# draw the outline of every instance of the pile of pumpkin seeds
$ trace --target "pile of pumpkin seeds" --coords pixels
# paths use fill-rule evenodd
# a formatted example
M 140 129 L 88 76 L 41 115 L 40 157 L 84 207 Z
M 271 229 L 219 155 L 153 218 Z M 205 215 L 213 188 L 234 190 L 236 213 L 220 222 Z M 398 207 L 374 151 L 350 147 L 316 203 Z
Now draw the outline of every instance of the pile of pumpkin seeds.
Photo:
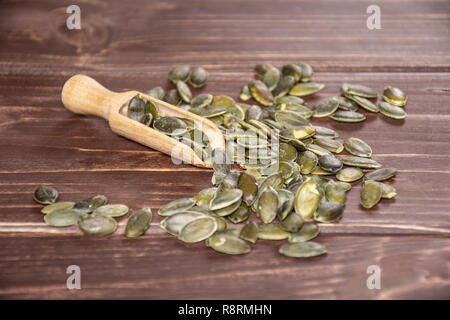
M 40 186 L 35 191 L 33 198 L 37 203 L 45 205 L 41 211 L 44 215 L 44 220 L 47 225 L 57 227 L 65 227 L 77 225 L 84 234 L 94 236 L 103 236 L 111 234 L 115 232 L 117 228 L 117 223 L 114 218 L 122 217 L 128 213 L 129 209 L 126 205 L 120 204 L 108 204 L 108 200 L 106 196 L 102 195 L 97 195 L 75 202 L 69 201 L 57 202 L 59 195 L 58 191 L 54 187 L 48 186 Z M 132 213 L 128 219 L 125 228 L 125 235 L 128 237 L 136 237 L 142 235 L 149 227 L 152 220 L 152 212 L 150 208 L 143 208 Z

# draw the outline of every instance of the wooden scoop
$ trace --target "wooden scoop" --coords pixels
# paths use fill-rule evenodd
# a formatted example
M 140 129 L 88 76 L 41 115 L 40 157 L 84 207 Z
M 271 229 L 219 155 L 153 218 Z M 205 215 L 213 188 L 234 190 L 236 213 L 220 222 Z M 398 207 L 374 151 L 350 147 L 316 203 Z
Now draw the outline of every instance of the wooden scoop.
M 65 82 L 61 95 L 64 106 L 71 111 L 78 114 L 99 116 L 107 120 L 112 131 L 127 138 L 181 160 L 199 167 L 211 168 L 211 163 L 205 162 L 188 146 L 172 138 L 157 130 L 151 128 L 127 117 L 127 106 L 130 99 L 138 93 L 155 104 L 161 116 L 172 116 L 192 120 L 195 124 L 209 139 L 212 150 L 216 148 L 221 148 L 225 151 L 225 142 L 221 132 L 214 123 L 209 120 L 137 91 L 130 91 L 119 93 L 113 92 L 105 88 L 95 80 L 85 75 L 78 74 L 72 77 Z

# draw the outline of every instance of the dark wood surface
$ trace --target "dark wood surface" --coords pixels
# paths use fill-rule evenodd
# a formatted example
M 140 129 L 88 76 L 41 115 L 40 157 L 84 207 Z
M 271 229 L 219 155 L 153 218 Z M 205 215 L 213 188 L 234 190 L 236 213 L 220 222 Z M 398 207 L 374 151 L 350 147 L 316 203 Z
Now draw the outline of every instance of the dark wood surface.
M 383 299 L 450 298 L 450 170 L 450 1 L 380 1 L 382 30 L 369 31 L 366 27 L 366 9 L 373 1 L 330 0 L 326 1 L 217 1 L 77 1 L 81 8 L 82 30 L 68 31 L 65 26 L 65 8 L 72 2 L 56 1 L 5 1 L 0 4 L 0 226 L 0 298 L 29 299 L 65 298 L 236 299 L 306 299 L 319 298 L 342 299 Z M 269 62 L 278 66 L 297 61 L 309 62 L 316 71 L 315 80 L 327 84 L 323 92 L 307 99 L 311 104 L 321 98 L 337 94 L 342 81 L 366 84 L 380 91 L 386 85 L 398 86 L 408 94 L 407 120 L 395 121 L 370 113 L 366 122 L 356 125 L 340 124 L 324 119 L 312 120 L 317 124 L 335 127 L 343 139 L 352 136 L 360 137 L 372 145 L 376 160 L 400 170 L 392 183 L 400 192 L 396 200 L 384 200 L 372 210 L 362 210 L 358 201 L 360 185 L 356 184 L 349 194 L 343 220 L 338 223 L 324 226 L 317 241 L 330 248 L 327 255 L 307 260 L 285 258 L 276 252 L 281 242 L 258 241 L 249 255 L 236 257 L 219 254 L 199 244 L 183 244 L 159 229 L 157 214 L 147 233 L 136 240 L 123 237 L 124 218 L 120 220 L 119 232 L 104 238 L 89 238 L 81 235 L 76 228 L 50 228 L 43 223 L 40 206 L 32 201 L 32 192 L 38 185 L 49 184 L 59 189 L 62 200 L 76 200 L 95 194 L 106 194 L 113 203 L 127 203 L 133 210 L 148 205 L 155 211 L 170 200 L 191 195 L 210 185 L 211 171 L 184 165 L 173 165 L 169 157 L 115 135 L 101 119 L 79 116 L 65 110 L 59 98 L 63 82 L 76 73 L 86 73 L 114 91 L 133 89 L 144 91 L 159 84 L 168 89 L 167 72 L 175 64 L 202 65 L 210 71 L 207 87 L 194 91 L 238 96 L 239 88 L 251 78 L 254 63 Z M 82 272 L 82 290 L 68 290 L 66 268 L 71 264 L 79 265 Z M 381 290 L 369 290 L 366 286 L 368 265 L 381 266 Z

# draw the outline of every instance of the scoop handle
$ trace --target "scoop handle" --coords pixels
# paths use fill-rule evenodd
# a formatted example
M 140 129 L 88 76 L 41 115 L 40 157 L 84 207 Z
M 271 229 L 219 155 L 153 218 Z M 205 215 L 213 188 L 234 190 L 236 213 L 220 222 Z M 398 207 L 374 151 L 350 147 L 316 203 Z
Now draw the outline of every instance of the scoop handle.
M 77 74 L 66 81 L 63 87 L 61 95 L 62 101 L 65 107 L 74 113 L 86 115 L 93 115 L 104 118 L 105 120 L 109 119 L 110 108 L 114 99 L 118 94 L 107 89 L 95 80 L 85 75 Z

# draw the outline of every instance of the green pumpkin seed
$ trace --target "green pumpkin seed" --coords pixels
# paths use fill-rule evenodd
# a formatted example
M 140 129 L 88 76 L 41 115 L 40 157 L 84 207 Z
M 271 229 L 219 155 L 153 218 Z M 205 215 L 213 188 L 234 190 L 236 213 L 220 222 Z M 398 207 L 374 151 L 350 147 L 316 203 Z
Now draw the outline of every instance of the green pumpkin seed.
M 384 183 L 381 184 L 382 189 L 382 193 L 381 197 L 386 199 L 390 199 L 394 198 L 397 194 L 397 193 L 396 189 L 392 186 Z
M 301 104 L 291 103 L 276 103 L 270 107 L 269 106 L 266 110 L 268 111 L 269 115 L 270 116 L 274 118 L 277 111 L 292 111 L 306 119 L 310 118 L 313 114 L 313 111 L 306 106 Z
M 277 215 L 277 211 L 279 204 L 278 194 L 271 186 L 267 190 L 262 193 L 258 200 L 257 214 L 263 223 L 271 223 Z
M 299 83 L 293 86 L 291 90 L 289 92 L 290 95 L 297 96 L 305 96 L 314 94 L 318 92 L 324 88 L 325 86 L 324 84 L 312 82 L 309 82 L 305 83 Z
M 348 191 L 352 188 L 352 185 L 349 183 L 340 181 L 336 181 L 336 184 L 340 185 L 342 189 L 347 192 Z
M 297 152 L 296 148 L 289 144 L 284 143 L 280 143 L 282 144 L 279 144 L 279 161 L 291 161 L 296 159 L 297 157 Z
M 250 206 L 254 201 L 256 197 L 258 191 L 258 187 L 256 184 L 255 178 L 252 176 L 246 173 L 242 173 L 239 178 L 238 184 L 238 188 L 243 191 L 242 192 L 242 198 L 243 202 Z
M 302 71 L 301 74 L 302 74 L 300 82 L 310 82 L 312 79 L 313 73 L 314 75 L 313 69 L 309 64 L 300 62 L 302 63 L 297 63 L 298 67 L 299 65 Z
M 203 68 L 201 67 L 194 67 L 190 73 L 189 78 L 189 82 L 194 88 L 198 88 L 202 87 L 206 84 L 209 73 Z
M 321 169 L 326 170 L 324 171 L 332 173 L 336 173 L 341 169 L 343 165 L 341 161 L 337 158 L 330 154 L 326 154 L 328 155 L 324 155 L 319 158 L 318 163 Z
M 317 137 L 317 139 L 315 134 L 314 144 L 326 149 L 334 153 L 339 153 L 343 151 L 344 147 L 342 143 L 336 140 L 324 137 Z
M 316 130 L 315 137 L 316 138 L 325 138 L 334 139 L 339 137 L 338 133 L 335 130 L 325 127 L 313 125 L 312 127 Z
M 142 98 L 140 94 L 137 94 L 129 101 L 127 111 L 127 116 L 131 119 L 141 123 L 146 124 L 151 123 L 150 114 L 150 104 L 147 100 Z
M 221 192 L 217 192 L 212 200 L 211 200 L 209 209 L 213 211 L 225 208 L 241 200 L 243 192 L 239 189 L 233 189 L 229 190 L 225 190 Z
M 143 208 L 138 210 L 131 214 L 126 224 L 125 229 L 125 237 L 137 237 L 145 233 L 145 232 L 149 227 L 151 223 L 152 219 L 152 212 L 150 208 Z
M 241 172 L 235 171 L 234 171 L 227 174 L 220 185 L 220 191 L 226 190 L 235 189 L 238 187 L 238 183 Z
M 341 93 L 347 95 L 357 96 L 365 98 L 375 98 L 377 97 L 377 93 L 374 89 L 361 85 L 355 84 L 343 83 L 341 87 Z
M 395 106 L 387 102 L 380 101 L 376 103 L 381 113 L 386 116 L 390 118 L 399 120 L 404 119 L 406 118 L 407 114 L 402 107 Z
M 44 214 L 48 214 L 52 212 L 65 209 L 72 209 L 75 203 L 73 202 L 57 202 L 46 206 L 41 209 L 41 212 Z
M 269 71 L 269 70 L 273 68 L 274 67 L 270 64 L 265 63 L 263 64 L 259 64 L 255 65 L 254 70 L 255 75 L 262 79 L 264 77 L 265 73 Z
M 239 200 L 233 203 L 228 206 L 214 211 L 215 213 L 216 214 L 221 217 L 227 216 L 237 211 L 239 208 L 242 202 L 242 199 L 239 199 Z
M 367 99 L 359 96 L 354 96 L 346 95 L 347 98 L 353 101 L 361 107 L 368 111 L 377 113 L 379 110 L 378 106 Z
M 196 204 L 197 198 L 181 198 L 176 200 L 175 200 L 168 203 L 162 207 L 158 210 L 158 215 L 163 216 L 170 216 L 177 213 L 189 210 L 191 208 Z M 203 197 L 203 194 L 199 196 L 199 197 Z M 211 188 L 209 189 L 214 189 L 215 191 L 215 188 Z
M 286 95 L 292 89 L 296 82 L 293 76 L 283 76 L 276 87 L 272 92 L 273 97 L 276 98 L 282 97 Z
M 295 203 L 294 201 L 295 212 L 299 214 L 302 218 L 307 219 L 312 218 L 313 214 L 317 208 L 321 197 L 321 192 L 320 194 L 319 188 L 315 181 L 308 177 L 298 189 L 295 195 Z
M 252 95 L 253 98 L 261 104 L 265 106 L 271 106 L 273 103 L 273 99 L 274 99 L 272 94 L 265 84 L 262 81 L 258 80 L 253 80 L 249 82 L 248 86 Z
M 242 202 L 236 211 L 234 211 L 230 216 L 229 214 L 228 218 L 231 222 L 236 224 L 245 221 L 250 215 L 250 210 L 248 205 Z
M 168 77 L 171 82 L 175 84 L 179 80 L 184 81 L 184 82 L 188 80 L 190 74 L 190 70 L 189 66 L 184 65 L 180 65 L 175 67 L 169 71 Z
M 343 213 L 343 209 L 344 209 L 343 205 L 337 202 L 333 201 L 321 201 L 315 213 L 314 214 L 314 220 L 319 222 L 326 223 L 331 223 L 335 222 L 340 219 L 341 219 Z
M 222 231 L 227 230 L 228 226 L 228 224 L 225 218 L 212 214 L 211 217 L 213 217 L 216 221 L 218 228 L 217 226 L 217 231 Z
M 279 68 L 272 67 L 264 74 L 263 79 L 264 84 L 267 86 L 270 91 L 272 91 L 277 85 L 281 78 L 281 72 L 277 69 Z
M 360 195 L 360 201 L 361 205 L 365 208 L 371 208 L 377 204 L 380 200 L 382 195 L 382 184 L 378 182 L 370 180 L 366 181 L 364 181 L 363 184 Z
M 339 97 L 335 97 L 339 100 L 339 109 L 346 111 L 351 111 L 355 112 L 359 109 L 359 105 L 355 102 L 347 98 L 342 96 L 337 96 Z
M 193 220 L 184 225 L 180 232 L 178 239 L 182 241 L 190 243 L 202 241 L 208 238 L 214 234 L 217 230 L 218 226 L 216 221 L 213 217 L 205 216 L 200 218 Z
M 282 74 L 285 76 L 291 76 L 294 78 L 295 82 L 299 82 L 302 77 L 302 67 L 296 64 L 287 64 L 289 65 L 284 65 L 282 69 Z
M 294 199 L 294 194 L 292 191 L 284 189 L 280 189 L 278 192 L 279 200 L 279 206 L 277 210 L 277 216 L 280 221 L 282 221 L 292 212 L 294 205 L 295 197 Z M 300 178 L 300 180 L 296 180 L 296 183 L 300 185 L 302 181 L 299 181 L 303 178 Z
M 281 240 L 286 239 L 289 237 L 289 233 L 281 228 L 280 225 L 275 223 L 269 224 L 260 223 L 259 225 L 258 223 L 258 239 L 269 240 Z
M 251 120 L 262 120 L 263 118 L 263 113 L 262 109 L 258 106 L 254 105 L 252 105 L 248 107 L 245 113 L 245 121 L 249 122 Z
M 177 136 L 184 135 L 187 131 L 187 127 L 185 123 L 180 119 L 175 117 L 162 117 L 156 120 L 155 119 L 154 125 L 153 123 L 154 128 L 170 136 Z
M 346 199 L 346 192 L 342 185 L 337 183 L 332 180 L 330 180 L 325 186 L 325 196 L 328 201 L 336 202 L 342 205 L 345 205 Z
M 213 96 L 210 94 L 200 94 L 191 100 L 191 107 L 194 108 L 200 108 L 205 107 L 211 103 L 213 99 Z
M 345 111 L 339 110 L 330 116 L 331 120 L 332 119 L 339 122 L 352 123 L 361 122 L 367 119 L 363 114 L 357 112 L 349 111 Z
M 400 107 L 404 106 L 406 104 L 407 100 L 406 94 L 401 90 L 397 88 L 389 86 L 388 86 L 384 88 L 383 93 L 383 98 L 384 100 L 392 105 Z
M 58 227 L 64 227 L 74 225 L 79 221 L 87 217 L 87 213 L 83 211 L 71 208 L 65 208 L 67 209 L 62 209 L 50 212 L 44 216 L 44 220 L 46 224 L 51 226 Z
M 286 231 L 289 232 L 298 232 L 303 225 L 303 220 L 301 216 L 294 212 L 291 212 L 285 219 L 280 222 L 280 227 Z
M 111 217 L 102 215 L 91 215 L 90 217 L 85 219 L 78 222 L 78 227 L 84 234 L 94 236 L 105 236 L 113 233 L 117 228 L 117 224 L 116 220 Z
M 277 103 L 289 105 L 302 105 L 306 106 L 307 105 L 305 100 L 299 97 L 288 95 L 290 96 L 287 96 L 277 97 L 274 102 Z
M 311 242 L 306 242 L 286 243 L 282 245 L 279 249 L 279 253 L 286 256 L 290 257 L 301 258 L 306 258 L 318 256 L 327 253 L 326 247 L 318 243 L 310 241 Z
M 128 213 L 128 209 L 129 210 L 127 206 L 122 204 L 111 204 L 107 205 L 104 205 L 100 207 L 99 207 L 93 211 L 93 214 L 99 215 L 103 215 L 113 217 L 119 217 L 124 215 Z
M 33 197 L 33 198 L 37 203 L 42 204 L 50 204 L 55 203 L 58 198 L 59 194 L 57 190 L 55 188 L 48 186 L 39 186 L 35 191 Z
M 192 95 L 191 91 L 185 82 L 179 80 L 176 82 L 176 86 L 179 94 L 183 101 L 187 103 L 190 103 L 192 99 Z
M 299 153 L 299 154 L 296 160 L 300 167 L 301 173 L 304 174 L 310 174 L 316 167 L 318 162 L 318 158 L 316 154 L 310 151 L 304 151 L 306 152 Z
M 377 169 L 371 172 L 366 173 L 364 177 L 364 181 L 365 180 L 384 181 L 389 179 L 395 176 L 397 172 L 397 168 L 391 168 L 385 167 L 387 168 L 383 168 Z
M 214 172 L 213 179 L 212 177 L 212 182 L 214 185 L 218 185 L 221 183 L 228 173 L 230 173 L 231 167 L 230 163 L 228 163 L 226 154 L 223 149 L 219 148 L 215 148 L 211 153 L 212 165 Z
M 163 88 L 159 86 L 153 88 L 148 91 L 147 91 L 146 95 L 150 96 L 157 99 L 162 100 L 164 96 L 165 92 Z
M 202 117 L 208 118 L 212 118 L 227 113 L 227 112 L 228 111 L 223 108 L 218 106 L 209 105 L 205 107 L 203 107 L 191 108 L 189 111 Z
M 362 157 L 354 156 L 344 156 L 339 158 L 341 160 L 343 164 L 350 166 L 358 167 L 363 168 L 374 168 L 374 169 L 383 167 L 382 166 L 382 165 L 376 161 L 372 159 Z
M 73 207 L 75 209 L 83 210 L 88 212 L 92 212 L 93 211 L 99 207 L 107 204 L 108 200 L 106 196 L 102 195 L 97 195 L 92 197 L 78 201 Z
M 283 110 L 285 111 L 277 111 L 274 116 L 275 121 L 279 123 L 282 127 L 289 128 L 303 126 L 310 126 L 310 122 L 304 117 L 293 111 L 287 110 Z
M 356 167 L 348 167 L 340 170 L 336 175 L 337 180 L 345 182 L 353 182 L 358 180 L 362 178 L 364 174 L 362 170 L 360 168 Z
M 177 213 L 166 218 L 160 222 L 160 227 L 167 232 L 172 235 L 177 236 L 179 235 L 182 228 L 188 223 L 194 220 L 205 216 L 205 214 L 203 213 L 192 211 L 183 212 Z
M 240 232 L 239 237 L 247 241 L 254 243 L 257 241 L 258 237 L 258 228 L 257 224 L 253 221 L 250 221 L 242 228 Z
M 313 239 L 319 235 L 320 231 L 319 227 L 316 223 L 312 222 L 305 222 L 301 228 L 297 232 L 289 234 L 288 242 L 291 243 L 305 242 Z
M 370 158 L 372 155 L 372 150 L 370 146 L 365 142 L 359 138 L 351 137 L 345 140 L 343 144 L 346 151 L 351 154 L 359 157 L 363 157 Z
M 330 116 L 331 115 L 338 109 L 339 105 L 339 101 L 337 97 L 330 97 L 318 101 L 313 107 L 313 117 L 317 118 L 321 118 Z
M 240 238 L 228 232 L 218 232 L 206 240 L 206 245 L 211 248 L 218 252 L 229 254 L 244 254 L 250 252 L 251 250 L 250 246 L 246 242 Z
M 179 94 L 177 89 L 172 89 L 168 91 L 167 91 L 162 100 L 172 105 L 177 106 L 181 104 L 182 100 L 181 96 Z
M 247 101 L 251 99 L 252 97 L 252 95 L 248 86 L 249 85 L 245 85 L 241 87 L 239 98 L 243 101 Z
M 306 147 L 307 150 L 312 152 L 319 156 L 330 155 L 331 153 L 330 151 L 324 148 L 319 146 L 312 143 L 309 143 Z

